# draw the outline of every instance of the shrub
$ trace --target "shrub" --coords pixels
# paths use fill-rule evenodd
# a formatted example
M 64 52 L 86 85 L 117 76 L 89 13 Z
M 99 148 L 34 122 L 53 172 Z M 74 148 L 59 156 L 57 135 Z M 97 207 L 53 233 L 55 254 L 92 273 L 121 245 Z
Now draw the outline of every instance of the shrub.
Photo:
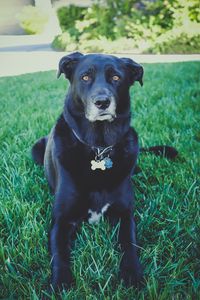
M 199 27 L 198 23 L 200 19 L 198 12 L 198 4 L 197 0 L 187 1 L 189 0 L 165 0 L 164 2 L 160 0 L 155 1 L 143 0 L 139 1 L 135 0 L 127 0 L 123 1 L 119 0 L 95 0 L 90 8 L 79 8 L 72 6 L 62 8 L 58 14 L 62 28 L 68 33 L 62 34 L 55 39 L 53 45 L 54 47 L 69 51 L 73 49 L 81 50 L 87 52 L 122 52 L 145 53 L 149 52 L 154 53 L 196 53 L 200 52 L 199 32 Z
M 146 39 L 135 40 L 131 38 L 122 37 L 112 41 L 103 36 L 92 40 L 87 38 L 87 34 L 82 35 L 79 42 L 75 41 L 67 32 L 60 35 L 55 38 L 52 45 L 56 50 L 69 51 L 73 51 L 77 50 L 82 51 L 87 53 L 89 52 L 120 53 L 142 53 L 165 54 L 170 54 L 175 53 L 180 54 L 187 53 L 194 54 L 200 52 L 200 35 L 193 36 L 191 37 L 187 34 L 182 32 L 178 35 L 174 36 L 172 32 L 168 31 L 167 33 L 160 36 L 152 40 Z
M 24 6 L 21 12 L 17 17 L 20 23 L 20 25 L 24 30 L 26 33 L 31 34 L 37 34 L 42 33 L 48 20 L 48 15 L 43 12 L 42 12 L 37 8 L 33 6 L 29 5 L 28 6 Z
M 88 41 L 87 36 L 81 36 L 81 38 L 78 45 L 78 50 L 89 53 L 87 52 L 94 52 L 99 53 L 97 52 L 112 53 L 116 53 L 116 50 L 118 53 L 131 52 L 129 53 L 138 52 L 138 49 L 136 44 L 133 39 L 129 39 L 124 37 L 122 37 L 113 41 L 109 39 L 108 39 L 104 36 L 102 36 L 93 40 L 89 40 Z
M 145 52 L 155 53 L 162 53 L 162 54 L 166 53 L 170 54 L 175 53 L 180 54 L 187 53 L 191 53 L 195 54 L 200 52 L 200 24 L 190 22 L 192 23 L 188 23 L 188 26 L 181 26 L 177 28 L 175 28 L 159 36 L 152 45 L 152 46 L 148 48 Z
M 143 40 L 140 45 L 133 39 L 124 37 L 122 37 L 113 41 L 113 40 L 108 39 L 104 36 L 101 36 L 97 38 L 93 39 L 88 39 L 88 37 L 86 33 L 82 35 L 81 36 L 78 42 L 73 39 L 70 35 L 69 33 L 65 32 L 55 38 L 52 44 L 52 47 L 57 50 L 66 51 L 73 51 L 77 50 L 88 53 L 91 52 L 96 53 L 100 52 L 109 53 L 137 53 L 141 52 L 151 46 L 151 44 L 147 43 Z
M 85 14 L 87 10 L 86 8 L 80 7 L 74 5 L 70 5 L 66 7 L 62 7 L 58 9 L 57 14 L 59 19 L 60 25 L 63 31 L 65 31 L 72 27 L 74 27 L 76 19 L 77 20 L 83 20 Z
M 72 51 L 77 50 L 77 44 L 76 42 L 71 36 L 68 32 L 64 32 L 64 33 L 55 37 L 52 44 L 52 47 L 57 50 L 64 51 Z
M 57 13 L 59 21 L 62 31 L 67 31 L 69 32 L 71 36 L 73 36 L 77 39 L 78 39 L 79 33 L 75 26 L 76 20 L 80 20 L 81 22 L 84 18 L 85 14 L 87 10 L 86 8 L 80 7 L 74 5 L 70 5 L 66 7 L 62 7 L 58 9 Z

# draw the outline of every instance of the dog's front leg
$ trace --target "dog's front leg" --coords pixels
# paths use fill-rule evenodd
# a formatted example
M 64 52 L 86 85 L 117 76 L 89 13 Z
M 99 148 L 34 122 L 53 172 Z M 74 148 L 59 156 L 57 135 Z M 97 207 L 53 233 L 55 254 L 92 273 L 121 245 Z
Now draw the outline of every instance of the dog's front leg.
M 52 285 L 55 290 L 64 288 L 68 289 L 72 283 L 72 277 L 70 267 L 70 256 L 71 240 L 71 236 L 75 228 L 74 224 L 71 222 L 63 215 L 55 218 L 52 229 L 50 235 L 50 244 L 52 260 L 51 262 L 52 266 L 52 277 L 51 279 Z
M 120 228 L 119 235 L 119 242 L 120 242 L 123 253 L 122 259 L 120 265 L 120 275 L 121 277 L 124 281 L 127 286 L 128 286 L 132 285 L 137 286 L 141 283 L 143 276 L 142 268 L 137 254 L 137 246 L 136 241 L 135 224 L 133 216 L 132 210 L 129 210 L 125 212 L 121 218 Z

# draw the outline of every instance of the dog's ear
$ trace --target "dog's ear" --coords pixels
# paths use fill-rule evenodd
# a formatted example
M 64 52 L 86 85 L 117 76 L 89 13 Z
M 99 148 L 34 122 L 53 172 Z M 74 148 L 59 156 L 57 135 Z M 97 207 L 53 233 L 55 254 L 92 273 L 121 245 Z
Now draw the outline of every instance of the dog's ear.
M 75 52 L 63 57 L 62 57 L 59 63 L 59 65 L 57 74 L 57 78 L 59 78 L 62 73 L 64 73 L 66 78 L 70 79 L 73 71 L 75 67 L 80 60 L 83 56 L 83 54 L 78 52 Z
M 143 83 L 143 75 L 144 71 L 142 66 L 131 59 L 129 58 L 121 58 L 121 59 L 124 63 L 129 71 L 130 75 L 130 81 L 132 85 L 135 81 L 139 81 L 139 82 L 142 87 Z

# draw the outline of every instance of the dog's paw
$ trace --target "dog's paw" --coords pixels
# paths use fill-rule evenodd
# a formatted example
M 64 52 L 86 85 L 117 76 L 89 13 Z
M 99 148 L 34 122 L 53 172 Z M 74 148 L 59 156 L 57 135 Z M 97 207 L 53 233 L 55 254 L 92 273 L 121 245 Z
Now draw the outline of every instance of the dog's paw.
M 138 259 L 134 259 L 134 260 L 128 258 L 124 256 L 122 259 L 120 266 L 120 277 L 123 281 L 126 287 L 134 286 L 138 288 L 139 288 L 143 285 L 144 279 L 143 274 L 142 267 Z
M 53 272 L 52 277 L 51 284 L 53 291 L 58 292 L 60 292 L 64 290 L 69 290 L 73 284 L 73 279 L 72 274 L 70 270 L 71 269 L 65 268 L 60 268 Z

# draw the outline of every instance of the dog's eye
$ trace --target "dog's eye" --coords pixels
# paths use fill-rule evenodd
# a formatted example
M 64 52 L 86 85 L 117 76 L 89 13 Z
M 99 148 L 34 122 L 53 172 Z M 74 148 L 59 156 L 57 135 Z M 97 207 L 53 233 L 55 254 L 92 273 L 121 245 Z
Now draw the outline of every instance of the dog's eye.
M 89 81 L 90 79 L 91 78 L 87 75 L 83 75 L 85 76 L 82 76 L 82 80 L 85 81 Z
M 120 79 L 121 78 L 117 75 L 114 75 L 112 78 L 113 81 L 119 81 Z

